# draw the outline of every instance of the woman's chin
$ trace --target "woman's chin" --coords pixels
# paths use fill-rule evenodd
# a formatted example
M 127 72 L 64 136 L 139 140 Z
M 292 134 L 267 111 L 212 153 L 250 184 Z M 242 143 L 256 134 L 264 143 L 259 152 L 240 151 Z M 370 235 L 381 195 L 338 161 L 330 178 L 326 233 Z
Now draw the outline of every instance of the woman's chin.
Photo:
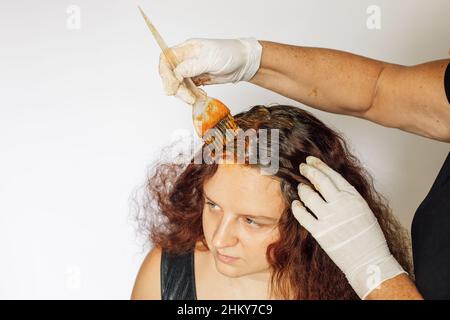
M 235 266 L 227 264 L 222 263 L 220 260 L 215 259 L 215 263 L 217 271 L 223 275 L 232 278 L 237 278 L 242 276 L 243 274 L 243 272 L 239 270 L 239 268 Z

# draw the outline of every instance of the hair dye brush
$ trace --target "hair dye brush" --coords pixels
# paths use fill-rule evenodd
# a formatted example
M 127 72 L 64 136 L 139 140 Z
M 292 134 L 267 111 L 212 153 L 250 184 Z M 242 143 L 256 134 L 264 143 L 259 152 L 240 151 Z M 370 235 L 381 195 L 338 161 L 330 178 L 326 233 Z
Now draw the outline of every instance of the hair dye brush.
M 191 78 L 185 78 L 183 81 L 187 88 L 192 91 L 196 99 L 192 111 L 192 118 L 196 132 L 201 138 L 210 142 L 209 139 L 205 139 L 205 134 L 209 129 L 216 128 L 220 131 L 223 137 L 226 137 L 225 132 L 226 134 L 227 129 L 233 132 L 238 128 L 227 106 L 217 99 L 212 97 L 207 96 L 205 92 L 199 89 L 194 83 Z M 173 70 L 179 63 L 178 59 L 173 51 L 167 45 L 157 30 L 140 7 L 138 7 L 147 25 Z

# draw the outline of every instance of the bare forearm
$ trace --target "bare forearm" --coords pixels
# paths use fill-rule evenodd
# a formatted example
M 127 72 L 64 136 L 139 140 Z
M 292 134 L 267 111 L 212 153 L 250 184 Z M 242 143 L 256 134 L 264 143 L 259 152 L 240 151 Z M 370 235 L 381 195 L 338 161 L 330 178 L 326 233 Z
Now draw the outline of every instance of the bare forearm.
M 450 108 L 443 85 L 445 69 L 450 60 L 446 59 L 429 62 L 413 66 L 404 66 L 376 60 L 346 52 L 330 49 L 301 47 L 265 41 L 259 41 L 263 47 L 260 68 L 250 82 L 278 93 L 307 105 L 324 111 L 354 116 L 366 119 L 384 126 L 396 128 L 423 136 L 438 140 L 450 142 Z
M 301 47 L 265 41 L 259 41 L 263 47 L 260 69 L 249 82 L 268 89 L 315 108 L 330 112 L 354 115 L 358 115 L 368 109 L 371 105 L 377 82 L 378 77 L 384 65 L 382 62 L 345 52 L 329 49 Z
M 407 274 L 402 274 L 390 279 L 385 281 L 377 288 L 372 291 L 366 298 L 366 300 L 423 300 L 423 298 L 412 281 Z

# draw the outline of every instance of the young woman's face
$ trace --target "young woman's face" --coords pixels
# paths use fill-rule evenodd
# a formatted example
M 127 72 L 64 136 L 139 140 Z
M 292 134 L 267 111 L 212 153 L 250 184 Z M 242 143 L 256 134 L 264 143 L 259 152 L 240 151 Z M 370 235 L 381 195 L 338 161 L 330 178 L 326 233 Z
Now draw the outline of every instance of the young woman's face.
M 205 182 L 204 186 L 203 231 L 208 246 L 214 257 L 217 270 L 224 275 L 231 277 L 238 277 L 246 275 L 269 271 L 269 266 L 266 256 L 267 246 L 279 239 L 279 231 L 277 225 L 285 206 L 280 187 L 280 182 L 267 175 L 261 175 L 258 169 L 234 164 L 220 164 L 215 174 Z M 223 256 L 234 257 L 231 259 Z

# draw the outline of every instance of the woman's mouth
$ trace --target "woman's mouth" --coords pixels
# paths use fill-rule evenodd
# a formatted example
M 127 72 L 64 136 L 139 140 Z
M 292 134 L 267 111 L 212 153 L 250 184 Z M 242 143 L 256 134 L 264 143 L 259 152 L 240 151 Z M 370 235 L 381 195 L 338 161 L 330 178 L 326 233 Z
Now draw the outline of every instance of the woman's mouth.
M 240 258 L 234 257 L 223 255 L 218 252 L 217 253 L 217 258 L 222 262 L 228 264 L 230 264 L 234 262 Z

